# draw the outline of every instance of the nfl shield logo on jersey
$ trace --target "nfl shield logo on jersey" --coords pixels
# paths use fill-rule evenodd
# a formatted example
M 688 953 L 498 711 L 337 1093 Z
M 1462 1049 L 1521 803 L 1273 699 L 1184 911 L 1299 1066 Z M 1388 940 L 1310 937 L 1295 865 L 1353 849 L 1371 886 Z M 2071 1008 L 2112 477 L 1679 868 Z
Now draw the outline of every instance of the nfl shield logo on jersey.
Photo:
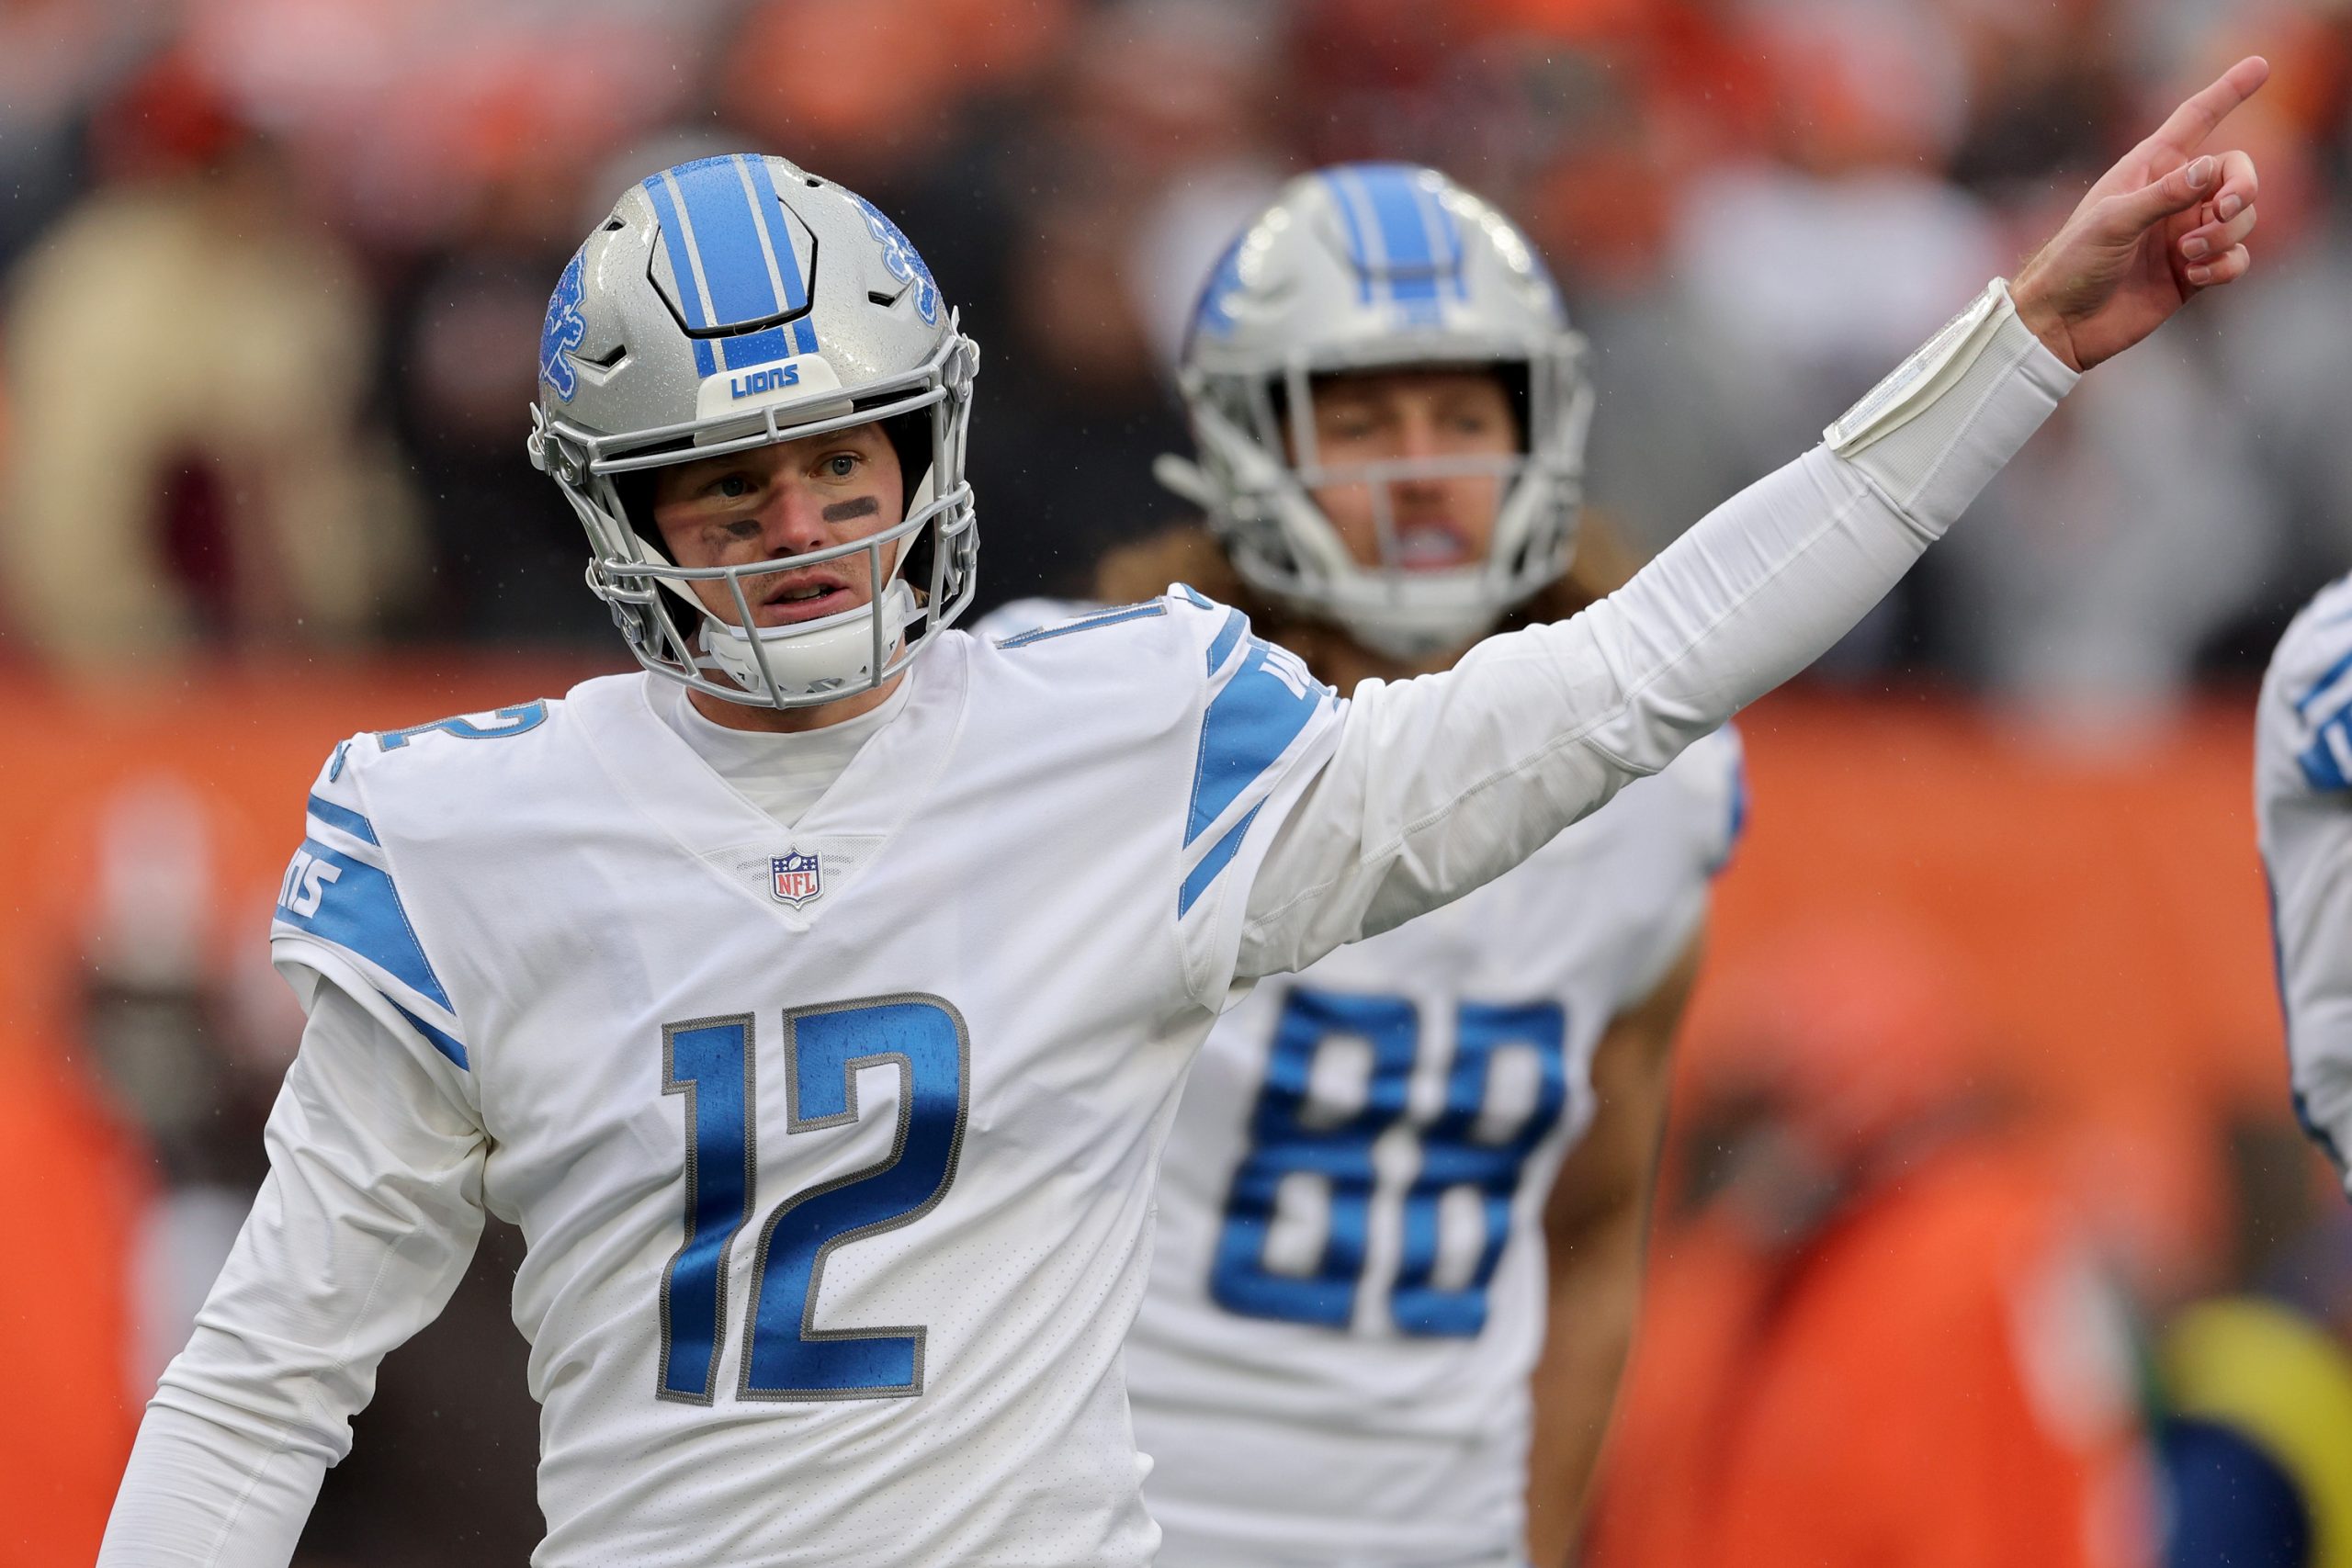
M 819 855 L 788 852 L 783 855 L 772 858 L 773 893 L 776 900 L 797 908 L 820 896 L 823 890 L 820 859 Z

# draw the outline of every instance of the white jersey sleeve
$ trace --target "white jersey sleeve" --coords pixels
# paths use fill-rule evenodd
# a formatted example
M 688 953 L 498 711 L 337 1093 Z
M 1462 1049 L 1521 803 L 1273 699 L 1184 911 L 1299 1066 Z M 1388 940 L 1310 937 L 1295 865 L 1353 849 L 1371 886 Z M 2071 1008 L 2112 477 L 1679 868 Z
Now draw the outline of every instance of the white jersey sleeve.
M 2256 724 L 2256 791 L 2259 841 L 2270 884 L 2274 932 L 2296 1111 L 2305 1128 L 2352 1183 L 2352 578 L 2332 584 L 2298 615 L 2276 649 L 2261 692 Z
M 288 1562 L 325 1471 L 350 1450 L 350 1417 L 369 1401 L 379 1359 L 438 1314 L 463 1272 L 480 1234 L 483 1135 L 469 1100 L 451 1082 L 452 1067 L 413 1030 L 386 1019 L 387 1000 L 325 974 L 338 961 L 320 953 L 322 966 L 300 978 L 311 1022 L 266 1130 L 271 1170 L 184 1351 L 167 1369 L 141 1426 L 98 1560 L 104 1568 L 175 1564 L 270 1564 Z
M 2040 424 L 2076 378 L 2007 310 L 1983 355 L 1927 412 L 1849 457 L 1819 446 L 1717 507 L 1611 596 L 1571 619 L 1489 637 L 1447 673 L 1357 688 L 1336 755 L 1278 829 L 1251 889 L 1238 977 L 1298 970 L 1344 942 L 1393 928 L 1498 875 L 1634 779 L 1656 773 L 1684 748 L 1819 656 L 1883 595 Z

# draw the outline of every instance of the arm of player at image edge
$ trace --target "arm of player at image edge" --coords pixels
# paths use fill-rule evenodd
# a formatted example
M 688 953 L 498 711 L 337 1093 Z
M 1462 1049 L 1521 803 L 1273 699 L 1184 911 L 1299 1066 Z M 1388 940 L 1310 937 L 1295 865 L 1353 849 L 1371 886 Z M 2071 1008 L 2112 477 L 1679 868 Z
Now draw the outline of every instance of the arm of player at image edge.
M 1527 1516 L 1528 1560 L 1532 1568 L 1565 1568 L 1570 1562 L 1638 1317 L 1648 1223 L 1667 1114 L 1674 1042 L 1700 969 L 1703 936 L 1693 931 L 1662 977 L 1611 1023 L 1596 1048 L 1591 1075 L 1597 1104 L 1593 1122 L 1555 1176 L 1544 1217 L 1548 1288 L 1544 1342 L 1532 1382 L 1535 1425 L 1529 1457 Z
M 1444 675 L 1358 687 L 1328 761 L 1278 821 L 1250 886 L 1234 976 L 1242 981 L 1301 968 L 1341 943 L 1389 929 L 1491 879 L 1820 656 L 1877 603 L 2042 423 L 2083 371 L 2143 339 L 2196 294 L 2245 276 L 2256 175 L 2245 153 L 2199 151 L 2230 111 L 2262 85 L 2267 66 L 2249 58 L 2198 94 L 2105 175 L 2009 288 L 2000 280 L 1825 434 L 1824 443 L 1714 509 L 1611 596 L 1573 618 L 1487 638 Z
M 291 1558 L 326 1470 L 350 1450 L 350 1418 L 370 1400 L 380 1358 L 438 1315 L 463 1273 L 481 1231 L 482 1129 L 447 1065 L 361 980 L 286 966 L 306 996 L 310 1021 L 266 1129 L 270 1171 L 185 1349 L 168 1368 L 142 1421 L 97 1560 L 100 1568 L 282 1568 Z
M 2352 578 L 2324 590 L 2291 624 L 2274 654 L 2257 707 L 2255 782 L 2259 845 L 2267 874 L 2294 1105 L 2299 1119 L 2352 1190 Z

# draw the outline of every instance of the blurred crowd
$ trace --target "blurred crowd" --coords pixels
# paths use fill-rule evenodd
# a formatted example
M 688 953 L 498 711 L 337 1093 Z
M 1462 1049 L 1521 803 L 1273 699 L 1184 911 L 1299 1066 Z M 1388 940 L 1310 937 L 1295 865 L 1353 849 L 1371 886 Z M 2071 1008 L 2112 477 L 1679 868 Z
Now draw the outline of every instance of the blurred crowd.
M 1193 296 L 1227 236 L 1292 173 L 1343 158 L 1426 161 L 1497 201 L 1537 238 L 1592 349 L 1591 506 L 1644 553 L 1788 457 L 2035 240 L 2185 86 L 2257 50 L 2277 75 L 2232 130 L 2264 171 L 2256 276 L 2085 385 L 1905 589 L 1835 650 L 1815 680 L 1866 687 L 1926 678 L 1977 693 L 2054 746 L 2111 754 L 2165 724 L 2203 680 L 2257 669 L 2290 612 L 2352 554 L 2352 5 L 2343 0 L 0 0 L 0 670 L 77 677 L 381 648 L 538 650 L 613 666 L 626 657 L 580 578 L 585 541 L 522 448 L 546 296 L 569 254 L 630 180 L 705 152 L 773 150 L 847 184 L 898 218 L 985 349 L 971 461 L 983 535 L 981 607 L 1035 592 L 1083 592 L 1102 550 L 1176 518 L 1149 466 L 1185 439 L 1170 375 Z M 2300 1150 L 2256 1126 L 2234 1148 L 2233 1258 L 2174 1269 L 2132 1216 L 2080 1213 L 2083 1181 L 1958 1062 L 1969 1012 L 1926 957 L 1871 934 L 1785 958 L 1779 990 L 1751 998 L 1758 1075 L 1679 1133 L 1680 1200 L 1624 1450 L 1651 1483 L 1649 1514 L 1613 1494 L 1595 1544 L 1602 1563 L 1772 1562 L 1775 1529 L 1838 1517 L 1857 1533 L 1849 1562 L 2352 1562 L 2352 1228 Z M 274 981 L 221 986 L 174 889 L 207 876 L 200 803 L 131 799 L 102 826 L 79 1023 L 94 1075 L 144 1139 L 159 1180 L 140 1251 L 133 1386 L 175 1348 L 260 1177 L 258 1128 L 300 1024 Z M 312 1528 L 315 1562 L 520 1559 L 536 1535 L 518 1343 L 502 1322 L 515 1240 L 494 1230 L 470 1284 L 385 1392 Z M 1945 1358 L 1999 1516 L 2080 1518 L 2065 1474 L 2114 1495 L 2107 1555 L 2042 1551 L 2023 1535 L 1916 1557 L 1867 1532 L 1978 1517 L 1948 1444 L 1845 1462 Z M 2075 1467 L 2001 1468 L 2035 1432 Z M 2241 1507 L 2139 1505 L 2164 1486 Z
M 1182 439 L 1168 375 L 1190 303 L 1225 235 L 1291 172 L 1341 158 L 1431 162 L 1501 203 L 1538 237 L 1594 350 L 1593 501 L 1636 543 L 1652 550 L 1735 488 L 1782 459 L 2028 244 L 2184 82 L 2256 45 L 2281 73 L 2237 129 L 2266 170 L 2259 276 L 2083 392 L 1913 585 L 1839 650 L 1833 676 L 1927 670 L 2016 701 L 2072 742 L 2098 745 L 2163 714 L 2199 672 L 2247 663 L 2308 587 L 2352 562 L 2352 453 L 2333 429 L 2352 364 L 2344 246 L 2352 21 L 2334 0 L 11 0 L 0 9 L 0 645 L 20 660 L 97 669 L 165 650 L 407 641 L 577 645 L 602 637 L 602 613 L 577 585 L 582 544 L 552 490 L 519 459 L 543 299 L 568 252 L 630 178 L 695 152 L 748 146 L 782 152 L 867 194 L 913 234 L 989 356 L 972 462 L 986 536 L 984 600 L 1082 587 L 1101 547 L 1170 519 L 1148 461 Z

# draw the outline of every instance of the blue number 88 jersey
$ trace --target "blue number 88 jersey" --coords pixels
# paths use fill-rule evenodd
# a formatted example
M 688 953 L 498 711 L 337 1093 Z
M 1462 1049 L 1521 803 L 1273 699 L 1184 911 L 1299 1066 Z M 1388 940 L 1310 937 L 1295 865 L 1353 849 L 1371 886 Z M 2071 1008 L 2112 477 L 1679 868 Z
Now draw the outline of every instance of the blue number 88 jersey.
M 1317 1562 L 1385 1565 L 1515 1562 L 1521 1556 L 1531 1375 L 1544 1335 L 1545 1280 L 1542 1215 L 1555 1172 L 1592 1117 L 1591 1055 L 1611 1021 L 1653 989 L 1695 932 L 1742 811 L 1738 744 L 1726 728 L 1555 840 L 1521 866 L 1451 906 L 1329 955 L 1295 977 L 1268 982 L 1217 1022 L 1189 1083 L 1162 1161 L 1154 1269 L 1126 1359 L 1138 1444 L 1154 1461 L 1146 1499 L 1164 1531 L 1161 1568 Z

